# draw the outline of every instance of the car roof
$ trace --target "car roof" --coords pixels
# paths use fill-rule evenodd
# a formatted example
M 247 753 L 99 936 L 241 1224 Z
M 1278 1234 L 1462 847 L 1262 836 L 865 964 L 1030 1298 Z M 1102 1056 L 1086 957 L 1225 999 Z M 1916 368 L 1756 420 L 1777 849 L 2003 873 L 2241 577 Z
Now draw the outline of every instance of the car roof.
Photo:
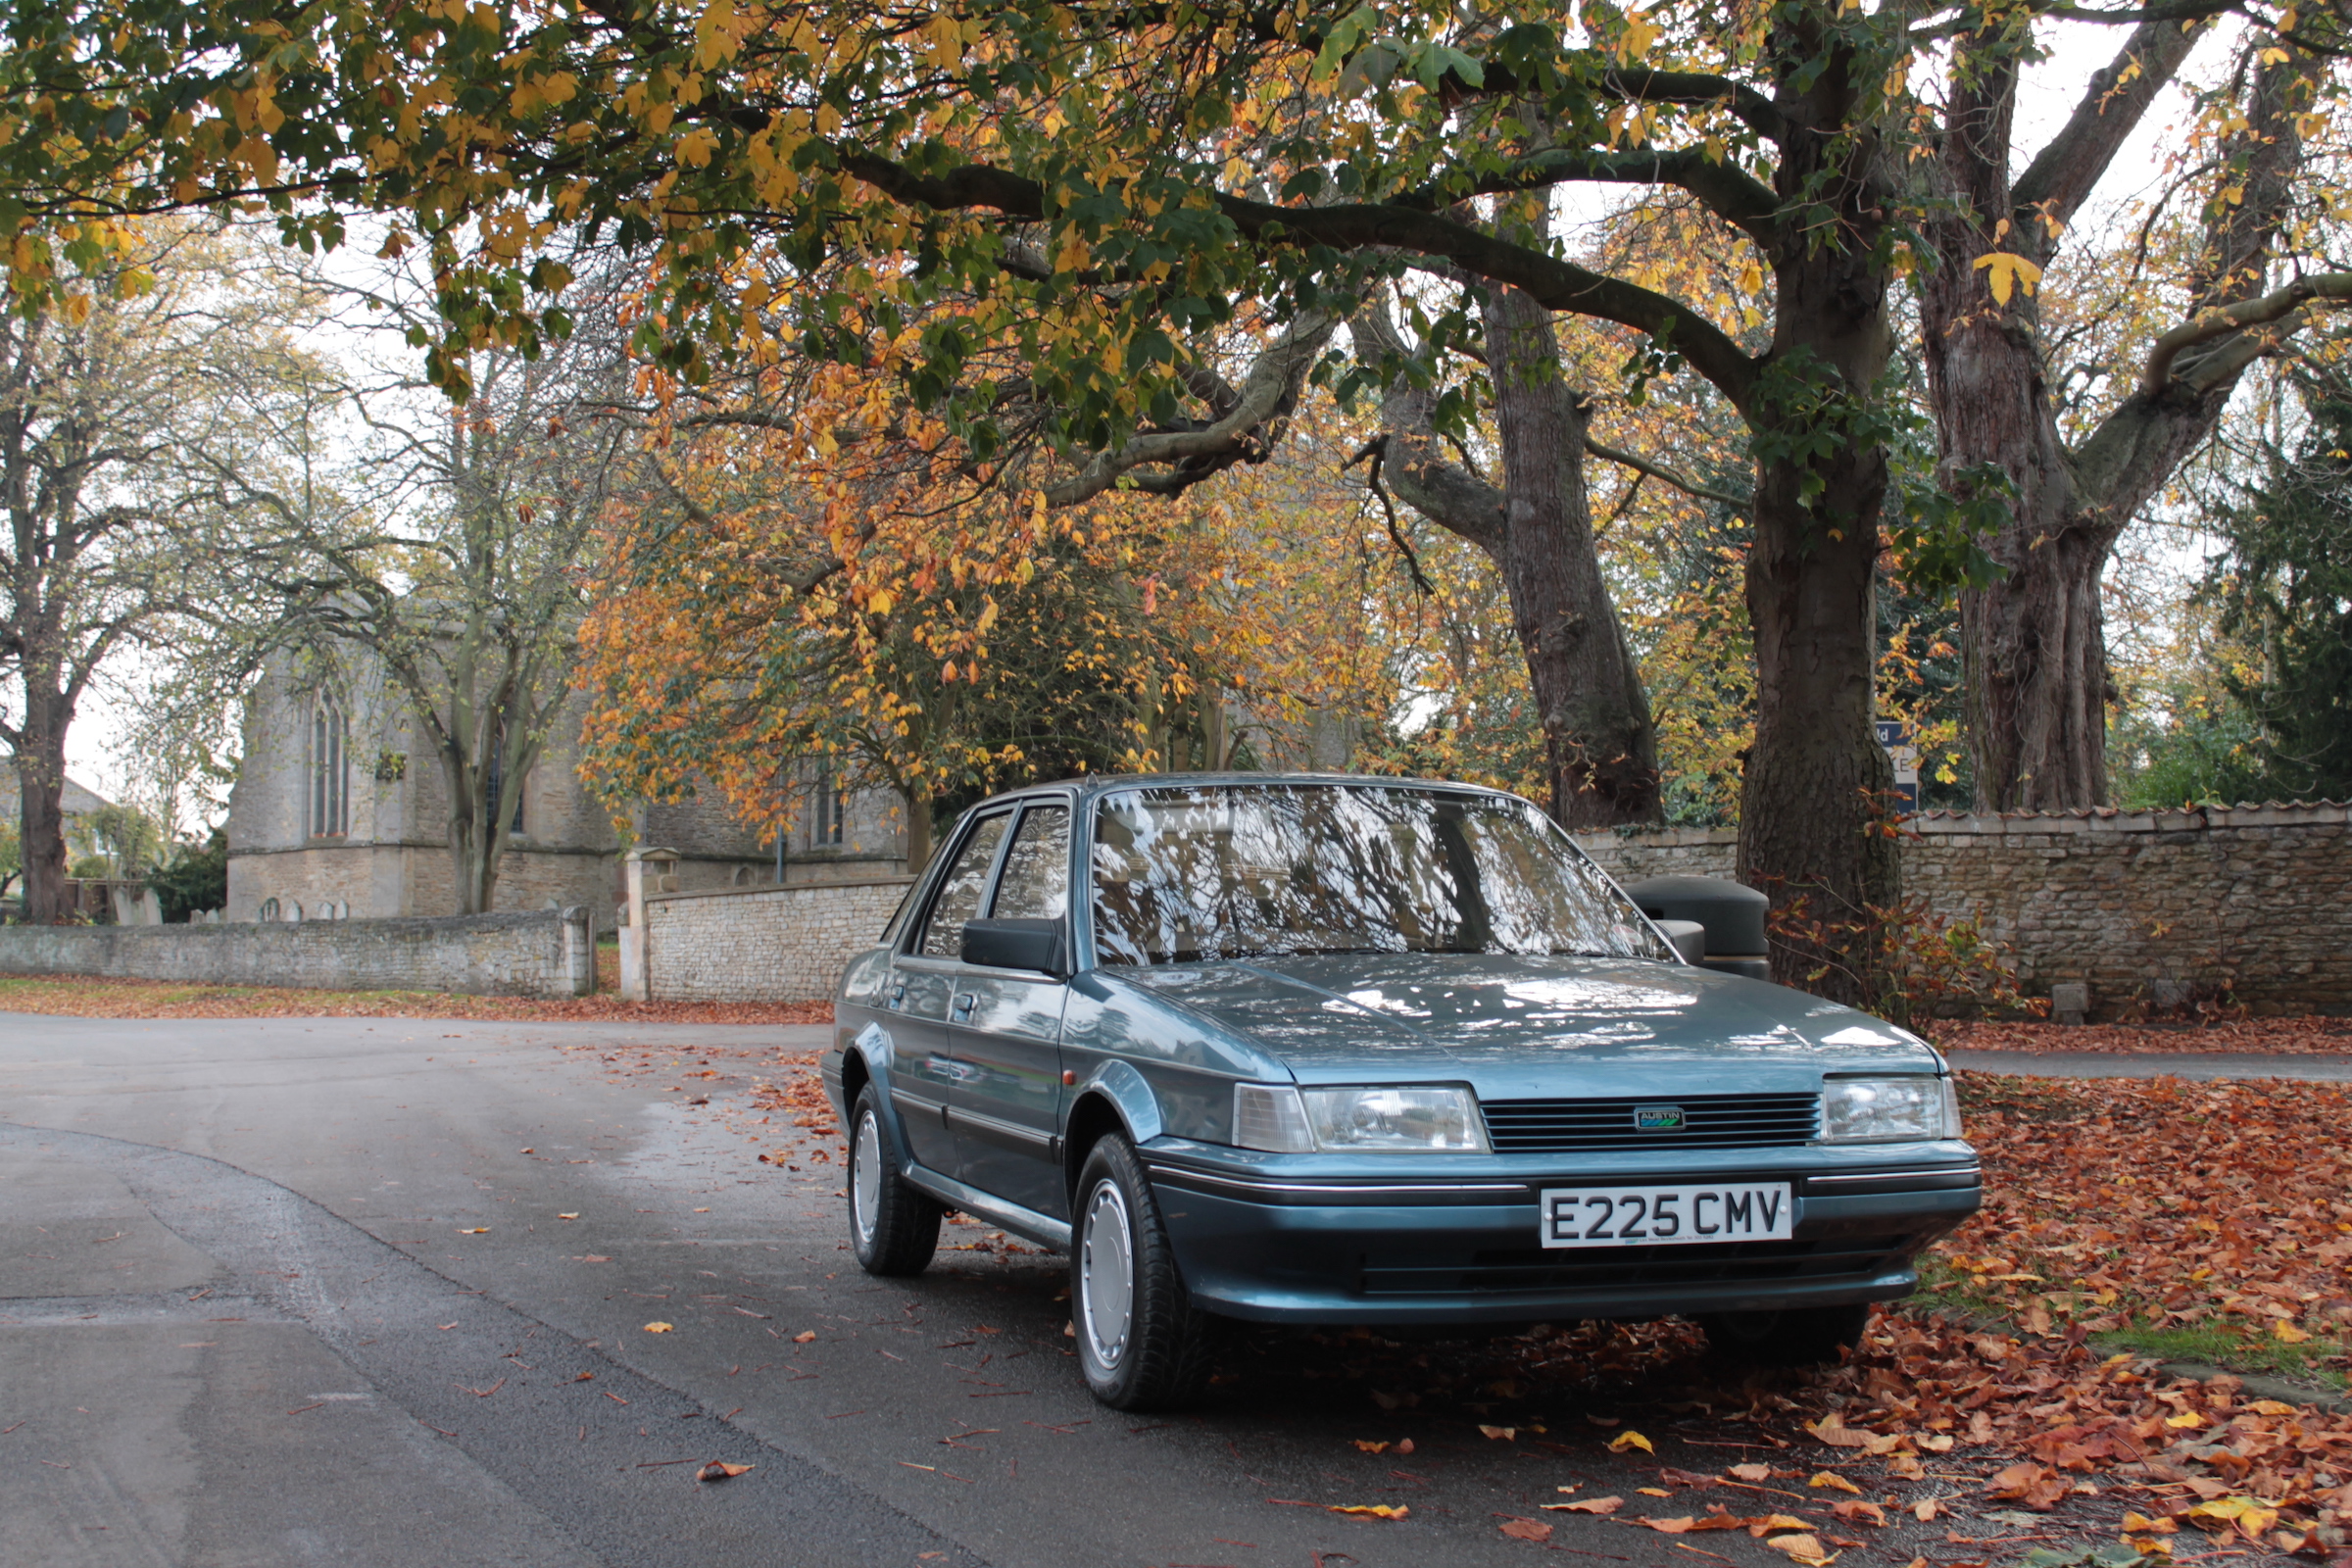
M 1510 800 L 1524 799 L 1505 791 L 1465 782 L 1373 774 L 1326 772 L 1219 771 L 1137 774 L 1092 774 L 1024 787 L 983 800 L 966 811 L 1050 795 L 1073 794 L 1082 803 L 1109 793 L 1142 788 L 1189 788 L 1310 784 L 1415 789 L 1476 794 Z

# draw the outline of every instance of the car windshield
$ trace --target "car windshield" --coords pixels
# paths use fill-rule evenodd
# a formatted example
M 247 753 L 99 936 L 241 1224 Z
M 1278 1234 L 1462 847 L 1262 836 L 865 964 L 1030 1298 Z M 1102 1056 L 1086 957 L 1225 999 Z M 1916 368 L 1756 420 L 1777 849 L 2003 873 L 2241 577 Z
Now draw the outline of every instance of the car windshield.
M 1100 962 L 1152 964 L 1270 956 L 1344 953 L 1574 955 L 1666 959 L 1673 956 L 1636 909 L 1554 825 L 1528 802 L 1502 797 L 1378 785 L 1272 784 L 1144 789 L 1107 796 L 1098 807 L 1093 853 L 1094 938 Z

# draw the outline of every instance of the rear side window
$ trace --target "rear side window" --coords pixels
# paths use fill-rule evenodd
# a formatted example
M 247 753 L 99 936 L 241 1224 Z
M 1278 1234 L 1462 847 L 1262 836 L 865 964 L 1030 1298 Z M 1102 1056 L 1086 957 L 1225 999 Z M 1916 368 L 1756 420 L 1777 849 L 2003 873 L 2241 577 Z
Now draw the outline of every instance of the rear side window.
M 1060 918 L 1067 908 L 1069 849 L 1069 811 L 1059 805 L 1030 808 L 1021 818 L 1000 878 L 992 913 L 995 918 Z
M 966 922 L 977 915 L 998 847 L 1011 818 L 1007 812 L 986 817 L 975 826 L 943 879 L 930 910 L 920 951 L 925 956 L 952 958 L 959 956 L 961 933 Z

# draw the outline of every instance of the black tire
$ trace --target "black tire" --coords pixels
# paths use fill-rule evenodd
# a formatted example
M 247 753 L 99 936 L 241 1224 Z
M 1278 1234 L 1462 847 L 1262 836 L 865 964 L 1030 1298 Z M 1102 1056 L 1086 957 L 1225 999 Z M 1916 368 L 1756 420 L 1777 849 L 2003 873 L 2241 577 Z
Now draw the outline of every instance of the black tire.
M 1111 1132 L 1092 1147 L 1082 1167 L 1073 1211 L 1070 1302 L 1080 1367 L 1094 1397 L 1118 1410 L 1140 1412 L 1179 1408 L 1197 1399 L 1207 1382 L 1212 1336 L 1207 1316 L 1195 1307 L 1180 1277 L 1166 1230 L 1145 1169 L 1125 1135 Z
M 847 1191 L 853 1249 L 859 1265 L 868 1273 L 881 1276 L 910 1276 L 924 1271 L 937 1250 L 943 1206 L 903 1180 L 903 1166 L 885 1115 L 880 1093 L 871 1082 L 860 1090 L 851 1113 Z
M 1768 1367 L 1803 1367 L 1835 1362 L 1859 1342 L 1872 1310 L 1866 1302 L 1838 1305 L 1713 1314 L 1700 1318 L 1714 1355 L 1736 1364 Z

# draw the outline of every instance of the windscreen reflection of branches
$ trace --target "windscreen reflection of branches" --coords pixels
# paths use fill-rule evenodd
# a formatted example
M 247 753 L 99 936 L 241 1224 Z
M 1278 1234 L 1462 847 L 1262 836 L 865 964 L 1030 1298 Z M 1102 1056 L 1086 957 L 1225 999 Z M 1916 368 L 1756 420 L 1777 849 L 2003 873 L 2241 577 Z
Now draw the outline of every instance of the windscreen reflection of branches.
M 1104 962 L 1150 964 L 1269 956 L 1371 953 L 1550 955 L 1664 959 L 1672 956 L 1620 892 L 1532 805 L 1498 797 L 1377 786 L 1301 785 L 1147 789 L 1111 796 L 1098 809 L 1093 857 L 1096 945 Z

